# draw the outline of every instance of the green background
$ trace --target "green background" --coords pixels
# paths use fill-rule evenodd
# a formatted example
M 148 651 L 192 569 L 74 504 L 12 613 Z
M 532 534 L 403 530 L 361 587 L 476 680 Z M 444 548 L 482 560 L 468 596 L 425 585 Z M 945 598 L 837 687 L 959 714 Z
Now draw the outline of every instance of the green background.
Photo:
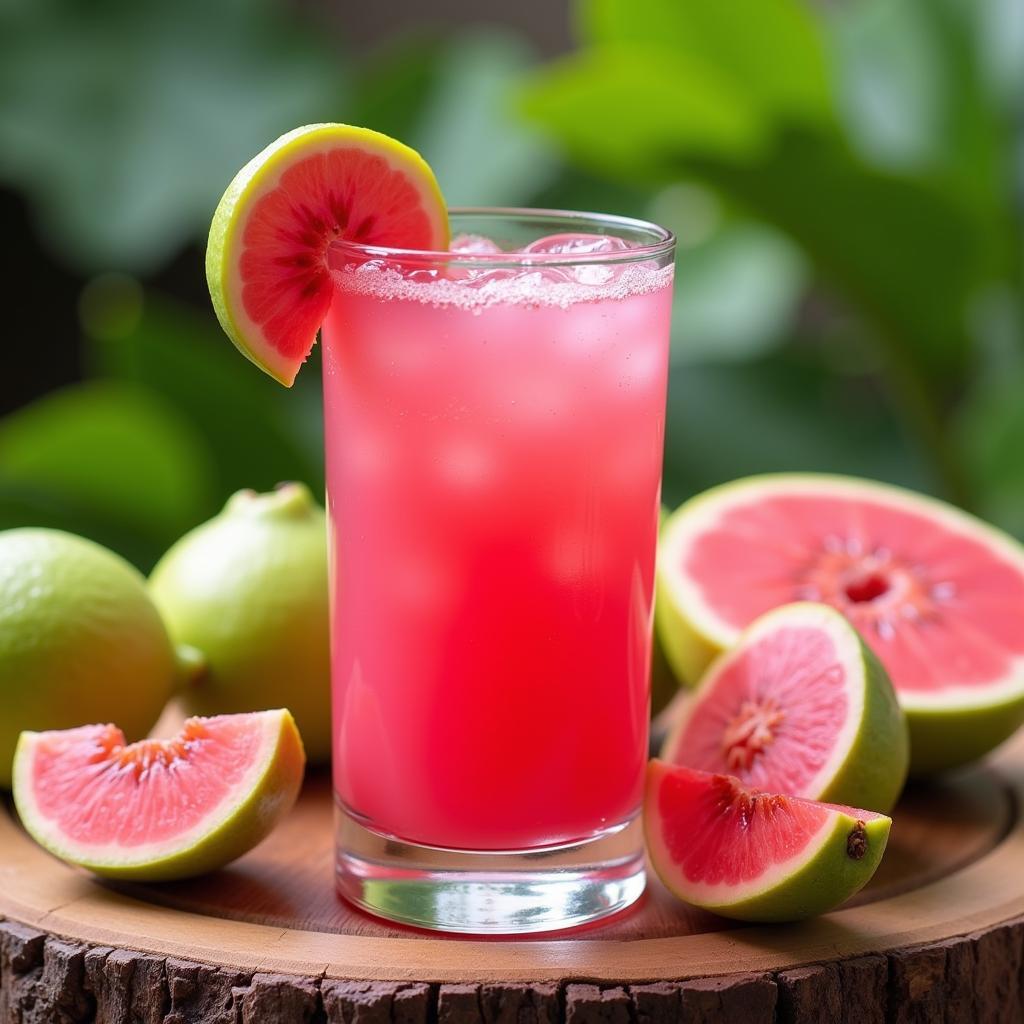
M 601 0 L 536 7 L 550 32 L 474 22 L 475 5 L 433 27 L 395 13 L 391 31 L 366 42 L 355 5 L 275 0 L 10 1 L 0 6 L 0 219 L 4 229 L 7 369 L 0 374 L 0 528 L 30 523 L 70 528 L 108 544 L 146 569 L 181 532 L 215 512 L 233 489 L 297 478 L 322 489 L 318 357 L 287 392 L 240 358 L 220 333 L 203 289 L 202 248 L 212 209 L 234 171 L 275 136 L 297 124 L 334 119 L 370 125 L 422 149 L 451 203 L 561 206 L 646 216 L 671 226 L 680 236 L 664 488 L 669 504 L 725 479 L 762 470 L 809 469 L 855 473 L 901 483 L 950 498 L 1024 537 L 1024 5 L 1018 0 L 862 0 L 812 5 L 790 0 Z

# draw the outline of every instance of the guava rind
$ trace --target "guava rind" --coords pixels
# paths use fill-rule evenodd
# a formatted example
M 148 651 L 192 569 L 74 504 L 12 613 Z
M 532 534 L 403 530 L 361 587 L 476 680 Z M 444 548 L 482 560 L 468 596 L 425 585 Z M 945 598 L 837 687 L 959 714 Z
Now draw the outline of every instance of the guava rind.
M 911 746 L 907 720 L 885 668 L 877 657 L 858 634 L 867 679 L 864 714 L 854 742 L 830 785 L 813 799 L 887 813 L 894 807 L 904 787 L 908 774 Z
M 884 816 L 860 821 L 843 812 L 838 812 L 827 837 L 819 849 L 794 871 L 776 884 L 753 896 L 732 903 L 727 900 L 711 901 L 695 895 L 669 856 L 656 830 L 660 817 L 656 811 L 658 786 L 668 766 L 654 760 L 648 768 L 644 813 L 645 831 L 651 863 L 665 886 L 681 900 L 728 918 L 757 923 L 777 923 L 803 920 L 832 910 L 853 896 L 871 879 L 881 862 L 891 829 L 891 819 Z M 868 848 L 860 859 L 850 858 L 847 849 L 849 835 L 859 824 L 863 826 Z
M 294 720 L 288 710 L 281 709 L 263 714 L 279 716 L 279 724 L 275 745 L 259 778 L 243 797 L 211 824 L 210 830 L 191 846 L 176 851 L 168 840 L 168 853 L 154 860 L 132 863 L 128 851 L 122 864 L 92 859 L 86 850 L 74 845 L 55 842 L 42 827 L 31 796 L 31 765 L 37 733 L 27 732 L 20 737 L 14 761 L 15 803 L 23 825 L 32 837 L 55 856 L 107 878 L 151 882 L 173 881 L 204 874 L 222 867 L 250 850 L 267 836 L 295 803 L 302 784 L 305 762 L 302 741 Z
M 914 777 L 926 777 L 954 769 L 980 759 L 1011 737 L 1024 723 L 1024 696 L 985 706 L 956 707 L 947 709 L 905 707 L 910 737 L 911 760 L 909 774 Z
M 922 708 L 910 698 L 897 695 L 904 709 L 910 740 L 909 776 L 926 777 L 956 769 L 979 759 L 1013 735 L 1024 722 L 1024 673 L 1012 682 L 1020 687 L 1020 696 L 987 701 L 982 693 L 975 704 L 956 703 L 944 708 L 934 707 Z M 656 573 L 655 627 L 671 670 L 685 685 L 695 686 L 714 659 L 734 642 L 740 630 L 718 635 L 697 625 L 675 599 L 671 582 L 671 573 L 680 571 L 659 558 Z M 830 483 L 861 489 L 867 495 L 878 493 L 907 502 L 921 510 L 946 508 L 942 501 L 891 485 L 842 475 L 821 473 L 779 473 L 755 475 L 718 485 L 689 499 L 675 510 L 663 526 L 662 537 L 671 531 L 673 523 L 706 501 L 757 483 L 777 484 L 779 494 L 789 485 L 816 483 L 827 489 Z M 1022 547 L 1012 536 L 977 519 L 979 534 L 998 538 L 1018 549 Z

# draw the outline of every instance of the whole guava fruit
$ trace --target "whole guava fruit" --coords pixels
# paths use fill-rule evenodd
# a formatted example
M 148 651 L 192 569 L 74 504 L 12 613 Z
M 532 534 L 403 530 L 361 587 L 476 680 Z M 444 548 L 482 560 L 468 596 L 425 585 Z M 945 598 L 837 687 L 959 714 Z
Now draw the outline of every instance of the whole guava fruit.
M 59 530 L 20 528 L 0 532 L 0 788 L 10 788 L 12 763 L 18 736 L 23 730 L 46 731 L 117 720 L 130 740 L 143 738 L 154 724 L 178 681 L 179 669 L 171 639 L 145 587 L 145 578 L 123 558 L 93 542 Z
M 232 496 L 220 514 L 186 534 L 163 557 L 150 575 L 150 592 L 175 642 L 198 651 L 191 679 L 182 691 L 181 700 L 188 713 L 205 716 L 287 707 L 296 718 L 310 761 L 327 761 L 331 744 L 329 623 L 325 515 L 305 485 L 290 482 L 267 494 L 243 489 Z

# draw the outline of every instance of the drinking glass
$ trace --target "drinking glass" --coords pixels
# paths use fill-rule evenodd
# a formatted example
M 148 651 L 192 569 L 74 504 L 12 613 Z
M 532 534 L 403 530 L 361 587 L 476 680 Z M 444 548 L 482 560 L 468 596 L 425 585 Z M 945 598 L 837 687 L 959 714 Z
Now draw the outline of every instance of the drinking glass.
M 463 932 L 509 934 L 572 927 L 620 911 L 638 898 L 645 884 L 639 812 L 647 754 L 653 574 L 660 501 L 674 237 L 661 227 L 628 218 L 552 211 L 465 209 L 450 214 L 458 252 L 421 252 L 336 243 L 329 255 L 336 294 L 322 331 L 331 571 L 334 768 L 338 887 L 346 899 L 375 914 L 417 926 Z

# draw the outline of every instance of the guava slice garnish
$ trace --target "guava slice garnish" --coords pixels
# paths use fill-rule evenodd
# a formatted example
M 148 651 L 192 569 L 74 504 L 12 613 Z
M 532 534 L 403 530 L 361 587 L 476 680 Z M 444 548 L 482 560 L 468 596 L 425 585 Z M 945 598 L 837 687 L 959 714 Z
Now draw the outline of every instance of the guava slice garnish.
M 393 249 L 446 250 L 450 236 L 445 204 L 431 169 L 416 151 L 379 132 L 350 125 L 327 123 L 303 126 L 286 133 L 249 161 L 229 184 L 214 213 L 207 247 L 206 270 L 211 299 L 223 329 L 241 353 L 279 382 L 290 387 L 313 345 L 334 293 L 327 261 L 328 248 L 339 239 Z

